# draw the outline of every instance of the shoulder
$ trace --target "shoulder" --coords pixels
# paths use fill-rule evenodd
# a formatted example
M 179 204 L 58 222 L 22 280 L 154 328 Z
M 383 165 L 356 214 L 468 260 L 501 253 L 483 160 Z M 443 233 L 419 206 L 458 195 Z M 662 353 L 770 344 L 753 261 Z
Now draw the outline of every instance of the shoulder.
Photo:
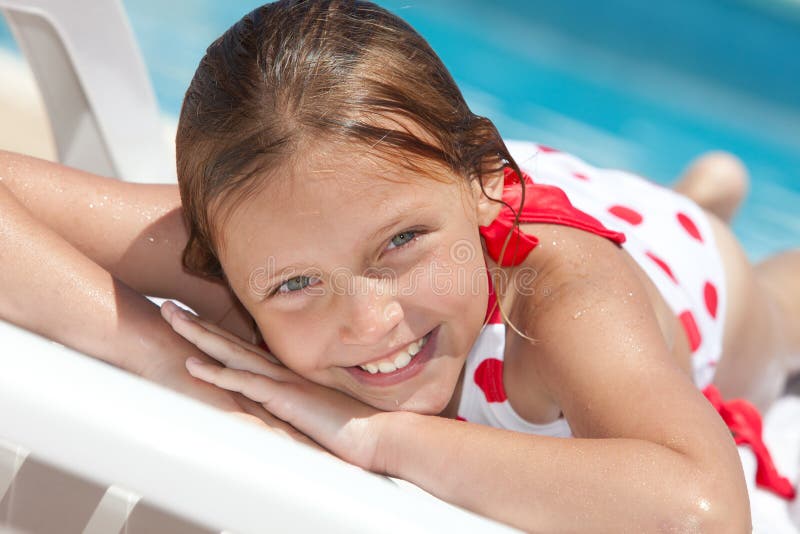
M 608 239 L 579 229 L 555 224 L 537 223 L 522 225 L 522 231 L 538 236 L 539 243 L 521 265 L 508 271 L 502 301 L 514 326 L 533 341 L 525 344 L 536 352 L 555 344 L 542 336 L 558 337 L 569 334 L 579 319 L 587 312 L 601 313 L 603 301 L 623 299 L 638 286 L 636 274 L 630 269 L 629 260 L 620 246 Z
M 565 305 L 570 299 L 564 300 L 563 290 L 568 288 L 572 290 L 596 286 L 596 280 L 610 276 L 619 278 L 627 274 L 634 274 L 625 272 L 629 263 L 626 254 L 618 244 L 607 238 L 584 230 L 563 225 L 546 223 L 521 224 L 521 230 L 525 233 L 537 236 L 539 243 L 522 264 L 510 272 L 509 279 L 514 282 L 513 302 L 522 309 L 532 307 L 538 308 Z
M 509 343 L 506 357 L 518 373 L 511 388 L 518 390 L 528 382 L 538 384 L 566 416 L 577 436 L 620 433 L 627 416 L 622 408 L 631 404 L 635 395 L 645 395 L 650 388 L 693 387 L 689 378 L 677 365 L 669 352 L 645 288 L 623 250 L 607 239 L 580 230 L 556 225 L 538 224 L 526 229 L 539 236 L 540 244 L 511 277 L 513 298 L 508 300 L 511 322 L 534 341 L 516 339 Z M 512 402 L 516 392 L 508 391 Z

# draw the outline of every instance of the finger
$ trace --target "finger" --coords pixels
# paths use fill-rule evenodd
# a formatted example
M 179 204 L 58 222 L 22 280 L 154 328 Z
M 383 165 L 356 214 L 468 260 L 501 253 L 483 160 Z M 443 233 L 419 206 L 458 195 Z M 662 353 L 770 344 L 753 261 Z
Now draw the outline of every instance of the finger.
M 195 377 L 225 390 L 240 394 L 262 408 L 263 412 L 248 407 L 248 413 L 252 410 L 255 416 L 261 418 L 270 426 L 275 426 L 287 432 L 291 437 L 300 441 L 309 440 L 312 446 L 325 448 L 293 424 L 295 420 L 299 422 L 303 420 L 297 409 L 301 403 L 297 399 L 296 392 L 286 388 L 288 384 L 274 380 L 268 377 L 246 371 L 226 368 L 203 362 L 195 358 L 189 358 L 186 362 L 186 366 L 190 374 Z
M 283 365 L 277 358 L 261 347 L 239 337 L 219 325 L 209 322 L 195 315 L 190 314 L 186 314 L 185 318 L 187 318 L 199 324 L 209 331 L 221 336 L 245 349 L 249 351 L 254 352 L 267 359 L 271 362 L 278 365 Z
M 261 427 L 266 426 L 272 430 L 294 440 L 313 447 L 320 450 L 324 450 L 321 446 L 309 437 L 288 423 L 276 417 L 264 409 L 262 405 L 248 398 L 241 395 L 236 395 L 236 402 L 246 413 L 238 415 L 258 423 Z
M 256 415 L 245 412 L 230 412 L 230 414 L 237 418 L 246 422 L 254 424 L 261 427 L 265 427 L 269 428 L 270 426 L 268 423 Z
M 212 364 L 208 364 L 194 357 L 189 357 L 186 362 L 187 369 L 191 375 L 228 391 L 240 393 L 258 403 L 269 403 L 274 396 L 269 393 L 279 383 L 265 375 L 243 370 L 217 366 Z
M 189 373 L 200 379 L 232 392 L 239 393 L 261 404 L 269 412 L 309 437 L 336 455 L 361 467 L 369 468 L 373 463 L 381 425 L 380 420 L 374 417 L 380 412 L 342 393 L 311 383 L 304 385 L 277 381 L 265 376 L 203 363 L 191 358 L 186 361 Z
M 171 324 L 175 321 L 181 319 L 188 319 L 198 323 L 208 330 L 227 339 L 233 343 L 245 346 L 261 349 L 256 346 L 251 344 L 228 331 L 213 323 L 205 321 L 198 316 L 178 306 L 173 301 L 164 301 L 161 306 L 161 315 L 167 322 Z
M 171 322 L 174 315 L 183 309 L 174 302 L 169 300 L 166 300 L 161 303 L 160 307 L 160 311 L 162 316 L 167 322 Z
M 299 390 L 295 389 L 297 381 L 289 381 L 277 380 L 263 374 L 213 365 L 191 357 L 186 360 L 187 371 L 193 376 L 227 391 L 238 393 L 262 405 L 268 412 L 291 425 L 297 421 L 299 402 L 298 396 Z M 319 386 L 320 390 L 329 393 L 327 389 Z M 306 429 L 298 428 L 301 432 Z
M 255 352 L 264 358 L 277 365 L 282 365 L 274 356 L 260 347 L 242 339 L 229 331 L 213 323 L 206 321 L 198 316 L 190 313 L 182 309 L 171 301 L 165 301 L 161 307 L 161 313 L 163 318 L 174 327 L 174 324 L 184 319 L 195 322 L 207 330 L 250 352 Z
M 174 331 L 189 341 L 206 354 L 228 367 L 267 375 L 277 379 L 290 379 L 289 371 L 272 363 L 260 354 L 253 351 L 252 349 L 230 341 L 225 337 L 209 330 L 201 323 L 192 319 L 175 314 L 171 324 Z

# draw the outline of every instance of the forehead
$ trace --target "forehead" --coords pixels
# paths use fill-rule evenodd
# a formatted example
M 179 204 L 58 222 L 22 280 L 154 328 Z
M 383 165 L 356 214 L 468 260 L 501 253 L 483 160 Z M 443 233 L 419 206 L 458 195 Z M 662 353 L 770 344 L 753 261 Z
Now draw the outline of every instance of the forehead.
M 367 150 L 338 148 L 333 145 L 272 173 L 262 188 L 236 206 L 222 229 L 222 256 L 252 262 L 254 251 L 271 254 L 283 261 L 293 261 L 302 257 L 323 256 L 327 248 L 342 250 L 345 245 L 357 246 L 377 229 L 393 220 L 425 211 L 446 213 L 463 206 L 465 183 L 462 178 L 439 167 L 418 165 L 416 170 L 407 165 L 391 162 Z M 235 267 L 229 261 L 225 268 L 230 276 Z
M 259 212 L 268 211 L 270 215 L 286 220 L 311 214 L 322 216 L 328 213 L 343 215 L 342 210 L 347 210 L 347 214 L 358 215 L 357 206 L 363 209 L 387 207 L 416 200 L 451 202 L 458 199 L 463 180 L 439 166 L 409 160 L 407 164 L 395 163 L 371 150 L 333 145 L 300 158 L 291 165 L 279 170 L 267 179 L 261 192 L 242 210 L 236 210 L 245 213 L 249 210 Z M 377 214 L 361 213 L 366 216 Z

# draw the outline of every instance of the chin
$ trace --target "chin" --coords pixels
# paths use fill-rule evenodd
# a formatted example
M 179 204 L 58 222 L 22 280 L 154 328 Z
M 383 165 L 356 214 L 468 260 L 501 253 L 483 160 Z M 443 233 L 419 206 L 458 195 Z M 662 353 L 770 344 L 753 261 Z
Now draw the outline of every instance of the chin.
M 420 398 L 413 397 L 398 405 L 390 409 L 392 411 L 408 411 L 423 415 L 437 415 L 444 411 L 451 399 L 452 395 L 452 391 L 448 394 L 442 394 L 431 397 L 428 396 Z

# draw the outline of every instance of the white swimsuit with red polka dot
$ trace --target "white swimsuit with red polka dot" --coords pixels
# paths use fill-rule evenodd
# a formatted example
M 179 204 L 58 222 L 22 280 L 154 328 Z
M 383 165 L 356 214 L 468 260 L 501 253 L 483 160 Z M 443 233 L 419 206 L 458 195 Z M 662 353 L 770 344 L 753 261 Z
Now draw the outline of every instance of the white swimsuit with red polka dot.
M 509 142 L 507 146 L 523 172 L 527 174 L 525 200 L 520 217 L 521 222 L 542 222 L 576 227 L 605 237 L 622 246 L 650 278 L 685 329 L 691 350 L 694 382 L 701 390 L 710 384 L 721 354 L 725 303 L 725 282 L 722 264 L 707 217 L 697 205 L 681 195 L 626 172 L 595 168 L 571 155 L 531 143 Z M 481 332 L 468 357 L 458 414 L 461 419 L 507 429 L 552 436 L 566 437 L 572 434 L 564 418 L 543 425 L 528 423 L 513 410 L 505 394 L 502 371 L 505 342 L 505 325 L 496 311 Z M 539 241 L 533 236 L 512 232 L 513 213 L 505 207 L 496 221 L 481 229 L 489 254 L 501 265 L 517 265 Z M 518 207 L 520 202 L 518 177 L 508 172 L 503 197 L 510 206 Z M 498 258 L 509 231 L 513 237 L 508 243 L 503 259 Z
M 605 237 L 622 246 L 644 271 L 659 291 L 684 328 L 692 355 L 693 379 L 729 427 L 736 443 L 750 446 L 757 460 L 756 485 L 792 500 L 797 492 L 788 479 L 778 472 L 763 441 L 761 416 L 754 406 L 742 399 L 723 400 L 711 382 L 721 355 L 726 298 L 724 270 L 708 218 L 700 207 L 685 197 L 631 174 L 615 170 L 597 169 L 570 155 L 533 143 L 509 142 L 507 147 L 525 175 L 525 199 L 520 215 L 520 222 L 539 222 L 571 226 Z M 503 382 L 503 366 L 505 343 L 505 326 L 499 313 L 493 306 L 494 295 L 490 294 L 487 322 L 467 358 L 458 415 L 459 419 L 506 429 L 557 437 L 569 437 L 572 433 L 566 420 L 561 418 L 548 424 L 532 424 L 518 415 L 508 401 Z M 514 213 L 506 206 L 491 225 L 480 229 L 489 254 L 499 265 L 518 265 L 538 243 L 537 238 L 518 231 L 514 226 Z M 507 171 L 503 199 L 511 206 L 518 207 L 521 201 L 519 177 Z

